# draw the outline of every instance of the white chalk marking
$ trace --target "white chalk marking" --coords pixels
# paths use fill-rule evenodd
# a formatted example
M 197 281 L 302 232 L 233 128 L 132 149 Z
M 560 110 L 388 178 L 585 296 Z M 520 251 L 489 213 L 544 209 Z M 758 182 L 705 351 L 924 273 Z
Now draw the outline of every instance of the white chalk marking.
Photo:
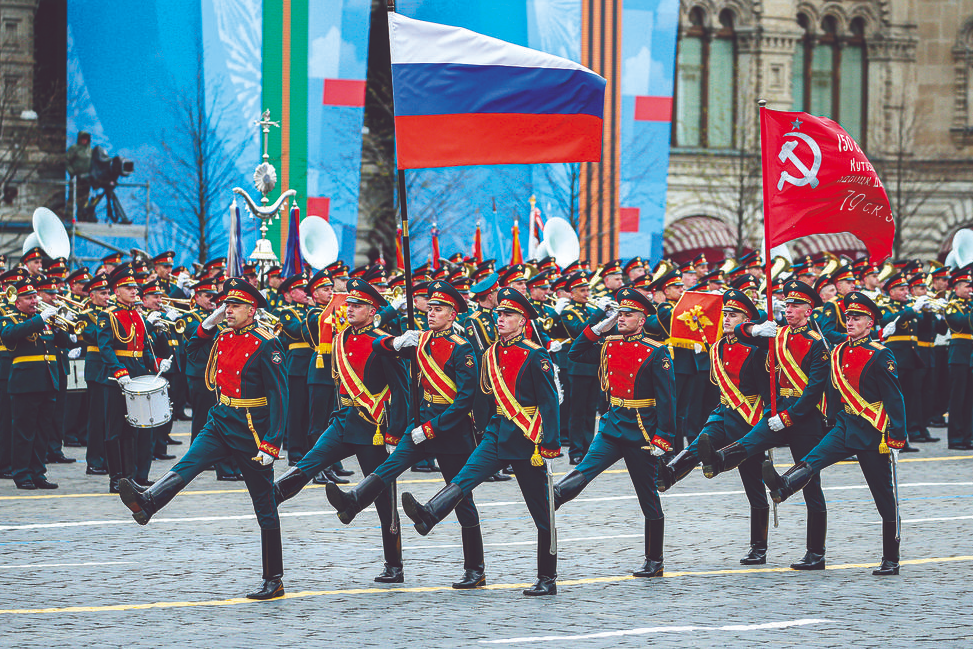
M 31 564 L 9 565 L 0 565 L 0 570 L 17 569 L 48 568 L 73 567 L 101 566 L 134 564 L 134 561 L 113 561 L 109 562 L 94 562 L 72 563 L 51 563 Z

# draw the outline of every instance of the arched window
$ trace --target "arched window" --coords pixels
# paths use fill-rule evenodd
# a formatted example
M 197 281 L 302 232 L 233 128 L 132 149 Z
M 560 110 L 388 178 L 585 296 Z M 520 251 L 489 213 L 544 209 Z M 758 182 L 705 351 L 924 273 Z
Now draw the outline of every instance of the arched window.
M 793 109 L 835 119 L 860 144 L 865 145 L 867 66 L 864 32 L 865 24 L 863 18 L 856 18 L 850 23 L 848 35 L 839 34 L 838 21 L 834 16 L 824 16 L 817 31 L 806 14 L 799 13 L 796 20 L 804 31 L 804 36 L 795 48 L 792 85 Z
M 732 148 L 734 144 L 734 121 L 736 109 L 736 35 L 734 29 L 735 15 L 727 9 L 719 14 L 719 28 L 715 30 L 705 28 L 706 16 L 701 8 L 695 7 L 688 13 L 689 24 L 681 33 L 678 46 L 675 97 L 675 119 L 673 123 L 673 146 L 686 147 Z

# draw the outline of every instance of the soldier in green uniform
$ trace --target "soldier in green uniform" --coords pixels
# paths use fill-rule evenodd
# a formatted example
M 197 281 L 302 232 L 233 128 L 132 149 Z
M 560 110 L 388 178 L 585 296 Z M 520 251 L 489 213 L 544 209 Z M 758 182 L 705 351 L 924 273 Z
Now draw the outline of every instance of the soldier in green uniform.
M 586 454 L 594 436 L 595 413 L 599 400 L 599 390 L 597 382 L 598 360 L 599 351 L 597 347 L 576 358 L 568 358 L 567 369 L 570 383 L 569 430 L 569 460 L 572 465 L 578 464 Z M 577 272 L 568 277 L 566 287 L 571 296 L 570 301 L 560 312 L 561 321 L 571 340 L 575 340 L 583 331 L 595 311 L 594 307 L 588 303 L 590 291 L 588 274 L 584 272 Z
M 88 407 L 88 437 L 86 453 L 86 475 L 108 475 L 105 441 L 105 419 L 106 413 L 108 380 L 97 342 L 97 325 L 100 314 L 110 306 L 110 294 L 106 275 L 100 274 L 89 280 L 84 289 L 88 296 L 88 308 L 82 312 L 80 320 L 86 325 L 80 336 L 85 362 L 84 377 L 87 385 Z
M 836 289 L 836 297 L 816 309 L 812 315 L 812 319 L 824 337 L 828 339 L 832 346 L 845 341 L 847 333 L 843 309 L 843 297 L 855 290 L 855 276 L 852 267 L 845 265 L 833 272 L 831 277 Z
M 144 525 L 183 488 L 210 465 L 233 458 L 242 469 L 261 532 L 263 583 L 247 598 L 264 600 L 284 596 L 281 532 L 273 491 L 273 461 L 279 457 L 286 403 L 283 347 L 273 333 L 254 322 L 256 310 L 269 306 L 259 291 L 242 278 L 234 278 L 226 282 L 224 305 L 206 317 L 195 329 L 190 344 L 190 357 L 206 348 L 208 355 L 205 371 L 206 387 L 219 395 L 205 426 L 194 440 L 185 456 L 155 484 L 146 489 L 128 480 L 121 480 L 120 498 L 140 525 Z M 220 331 L 217 326 L 225 319 L 226 328 Z
M 949 398 L 948 416 L 948 448 L 956 450 L 973 450 L 973 413 L 970 406 L 973 401 L 973 379 L 970 375 L 971 357 L 973 350 L 973 302 L 970 298 L 973 279 L 971 272 L 972 264 L 953 273 L 949 282 L 954 294 L 946 307 L 945 318 L 950 331 L 950 339 L 948 353 Z
M 314 354 L 310 342 L 306 339 L 304 323 L 307 317 L 310 300 L 307 293 L 307 280 L 302 273 L 285 279 L 279 287 L 279 292 L 290 298 L 291 302 L 277 311 L 283 327 L 281 340 L 287 350 L 288 402 L 285 441 L 289 465 L 294 465 L 309 449 L 307 368 Z
M 267 287 L 264 292 L 269 307 L 269 311 L 276 314 L 285 305 L 283 297 L 279 289 L 280 285 L 283 280 L 281 276 L 281 268 L 278 266 L 273 266 L 266 272 L 266 277 Z
M 921 392 L 913 387 L 916 373 L 923 365 L 918 355 L 918 323 L 922 309 L 928 302 L 928 298 L 921 298 L 914 304 L 910 303 L 910 293 L 906 277 L 901 273 L 896 273 L 885 282 L 883 289 L 889 298 L 880 308 L 880 320 L 877 324 L 882 328 L 882 339 L 885 345 L 892 353 L 895 359 L 901 385 L 906 386 L 904 392 L 907 424 L 916 426 L 921 412 Z M 917 452 L 918 449 L 906 443 L 901 452 Z
M 8 382 L 11 365 L 11 356 L 9 351 L 0 339 L 0 479 L 12 479 L 11 463 L 12 445 L 11 435 L 10 398 L 8 390 Z M 5 290 L 26 277 L 26 273 L 20 268 L 15 268 L 0 275 L 0 285 Z M 0 300 L 0 318 L 6 317 L 17 310 L 5 300 Z
M 915 302 L 913 308 L 919 310 L 916 325 L 917 351 L 921 364 L 913 373 L 911 386 L 904 389 L 915 392 L 914 402 L 916 406 L 915 416 L 908 422 L 909 442 L 926 443 L 941 441 L 929 434 L 928 426 L 933 417 L 936 400 L 936 369 L 935 341 L 938 336 L 946 333 L 948 329 L 940 308 L 928 296 L 928 287 L 925 273 L 916 273 L 909 281 L 910 293 Z M 922 309 L 916 308 L 920 300 L 924 300 Z
M 32 279 L 28 278 L 15 283 L 17 296 L 10 313 L 0 321 L 0 341 L 10 354 L 9 392 L 12 439 L 11 472 L 18 490 L 56 489 L 57 485 L 47 480 L 45 462 L 48 442 L 60 423 L 55 420 L 55 405 L 60 379 L 57 349 L 71 347 L 77 339 L 60 329 L 53 329 L 50 323 L 58 310 L 47 304 L 38 312 L 38 294 Z
M 175 251 L 167 251 L 157 255 L 152 258 L 153 270 L 156 276 L 155 280 L 165 295 L 170 295 L 175 283 L 171 275 L 174 261 Z
M 176 356 L 177 345 L 182 336 L 175 331 L 175 322 L 181 316 L 174 310 L 165 308 L 161 299 L 166 295 L 163 284 L 156 280 L 144 283 L 142 287 L 143 307 L 147 322 L 150 326 L 151 345 L 157 358 L 166 358 L 171 361 L 170 368 L 161 375 L 169 382 L 170 389 L 176 376 L 181 374 L 182 370 Z M 172 427 L 172 419 L 170 421 L 153 429 L 152 452 L 154 460 L 170 460 L 176 457 L 167 452 L 167 443 Z M 143 484 L 147 482 L 149 476 L 140 474 L 136 476 L 136 481 Z

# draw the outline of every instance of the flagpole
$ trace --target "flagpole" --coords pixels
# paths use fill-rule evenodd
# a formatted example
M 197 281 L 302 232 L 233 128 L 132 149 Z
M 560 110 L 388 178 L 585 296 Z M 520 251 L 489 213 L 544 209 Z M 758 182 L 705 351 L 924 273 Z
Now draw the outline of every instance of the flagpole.
M 766 296 L 766 302 L 768 319 L 774 319 L 772 300 L 773 290 L 771 272 L 772 266 L 770 252 L 770 230 L 767 218 L 767 206 L 769 202 L 769 187 L 765 173 L 767 166 L 762 164 L 763 213 L 764 227 L 764 249 Z M 769 378 L 770 384 L 770 394 L 771 416 L 777 415 L 776 396 L 776 369 L 775 346 L 774 341 L 771 341 L 769 347 L 768 365 L 770 370 Z M 761 130 L 761 142 L 763 138 L 763 112 L 766 108 L 766 100 L 758 100 Z M 763 156 L 763 149 L 761 145 L 761 156 Z

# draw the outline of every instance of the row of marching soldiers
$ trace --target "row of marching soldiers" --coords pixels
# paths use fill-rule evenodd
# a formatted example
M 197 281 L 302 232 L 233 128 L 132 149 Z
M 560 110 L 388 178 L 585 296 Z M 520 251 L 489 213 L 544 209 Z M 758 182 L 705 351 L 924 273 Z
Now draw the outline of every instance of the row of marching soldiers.
M 550 460 L 561 452 L 559 369 L 551 357 L 565 349 L 543 333 L 546 316 L 517 286 L 498 286 L 502 276 L 530 285 L 521 268 L 509 268 L 488 273 L 469 288 L 476 307 L 461 326 L 456 321 L 470 310 L 466 297 L 448 280 L 432 280 L 420 297 L 426 326 L 403 324 L 396 314 L 400 302 L 380 275 L 346 279 L 347 329 L 331 331 L 330 347 L 335 406 L 326 426 L 288 471 L 274 481 L 270 468 L 284 444 L 284 403 L 289 397 L 282 365 L 284 344 L 263 332 L 246 339 L 217 332 L 224 307 L 198 325 L 197 337 L 216 337 L 208 369 L 220 398 L 212 413 L 228 412 L 222 435 L 193 445 L 186 457 L 148 491 L 123 479 L 121 499 L 143 525 L 216 456 L 233 455 L 246 474 L 256 469 L 261 477 L 247 479 L 264 538 L 264 583 L 250 597 L 265 599 L 283 595 L 278 505 L 296 496 L 321 471 L 354 454 L 366 477 L 348 492 L 329 480 L 325 494 L 345 524 L 374 502 L 381 522 L 386 564 L 376 582 L 403 582 L 400 527 L 395 508 L 395 477 L 430 456 L 439 461 L 446 486 L 425 504 L 409 493 L 402 494 L 403 509 L 423 536 L 456 509 L 464 550 L 464 575 L 454 588 L 475 588 L 486 584 L 482 538 L 472 490 L 506 466 L 515 473 L 538 532 L 537 581 L 525 595 L 555 594 L 557 553 L 553 511 L 576 497 L 603 470 L 624 458 L 645 516 L 645 559 L 636 576 L 653 577 L 663 575 L 664 518 L 658 497 L 701 463 L 708 478 L 740 466 L 753 510 L 752 543 L 744 564 L 766 562 L 767 508 L 764 483 L 777 503 L 803 488 L 809 509 L 808 552 L 794 569 L 823 569 L 826 514 L 819 474 L 828 465 L 855 455 L 871 489 L 883 521 L 883 558 L 874 575 L 899 573 L 897 512 L 892 483 L 892 461 L 907 440 L 905 407 L 893 351 L 871 338 L 886 317 L 880 307 L 862 291 L 852 291 L 833 304 L 840 314 L 841 335 L 811 329 L 812 311 L 824 305 L 815 287 L 793 279 L 779 287 L 782 325 L 763 315 L 745 289 L 732 288 L 722 293 L 723 335 L 708 352 L 710 372 L 719 400 L 697 437 L 671 461 L 659 460 L 674 450 L 679 425 L 678 360 L 655 332 L 668 328 L 683 276 L 677 268 L 654 279 L 645 272 L 615 291 L 592 312 L 578 312 L 579 330 L 566 350 L 569 363 L 590 363 L 608 403 L 596 433 L 570 472 L 548 488 Z M 255 312 L 269 307 L 267 298 L 242 281 L 224 288 L 224 303 L 242 305 L 247 317 L 239 318 L 233 306 L 233 333 L 248 332 Z M 226 345 L 252 345 L 253 363 L 268 349 L 261 371 L 277 374 L 251 390 L 238 353 Z M 798 462 L 781 476 L 763 456 L 766 449 L 788 444 Z M 420 383 L 419 425 L 410 424 L 407 359 L 414 361 Z M 591 288 L 588 276 L 580 270 L 565 277 L 567 292 Z M 570 302 L 550 305 L 564 320 L 573 318 Z M 766 358 L 770 349 L 776 357 L 772 397 Z M 318 282 L 334 283 L 324 270 L 310 279 L 312 293 Z M 287 278 L 276 290 L 297 299 Z M 246 421 L 228 416 L 234 408 L 247 410 Z M 952 276 L 956 287 L 969 282 L 969 273 Z M 401 334 L 378 327 L 398 320 Z M 206 427 L 219 427 L 220 416 L 213 414 Z M 657 289 L 669 299 L 657 304 Z

